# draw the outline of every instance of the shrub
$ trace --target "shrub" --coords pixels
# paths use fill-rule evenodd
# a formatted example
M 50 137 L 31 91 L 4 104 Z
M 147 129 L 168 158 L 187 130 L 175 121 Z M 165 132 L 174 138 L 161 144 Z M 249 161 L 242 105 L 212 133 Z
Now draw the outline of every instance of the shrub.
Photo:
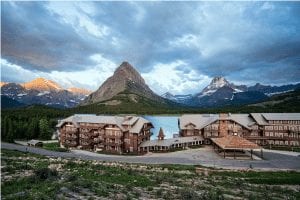
M 55 170 L 54 170 L 47 168 L 40 168 L 42 169 L 38 169 L 34 171 L 35 176 L 37 179 L 44 180 L 52 178 L 56 178 L 58 176 L 58 172 Z

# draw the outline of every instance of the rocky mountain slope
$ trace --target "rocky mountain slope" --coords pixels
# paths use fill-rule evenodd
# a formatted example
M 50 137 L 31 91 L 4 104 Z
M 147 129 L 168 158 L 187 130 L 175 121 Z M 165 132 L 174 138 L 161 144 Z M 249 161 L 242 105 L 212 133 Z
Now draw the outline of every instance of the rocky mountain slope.
M 170 101 L 166 99 L 161 97 L 153 92 L 145 82 L 145 81 L 136 69 L 127 62 L 123 62 L 115 71 L 113 75 L 106 80 L 97 90 L 89 95 L 80 105 L 87 105 L 95 103 L 103 102 L 107 105 L 116 105 L 122 103 L 122 100 L 118 99 L 112 99 L 117 96 L 120 96 L 121 92 L 123 97 L 122 98 L 124 102 L 124 95 L 130 100 L 136 103 L 139 98 L 135 97 L 138 96 L 149 99 L 149 100 L 161 103 L 169 103 Z
M 46 105 L 54 107 L 66 108 L 73 107 L 79 104 L 85 98 L 88 93 L 88 91 L 81 89 L 74 88 L 70 90 L 63 89 L 61 86 L 53 81 L 42 78 L 38 78 L 34 80 L 26 83 L 21 84 L 13 83 L 1 83 L 1 95 L 6 97 L 5 100 L 8 101 L 8 97 L 11 102 L 18 102 L 22 105 L 28 105 L 37 104 Z M 18 104 L 14 103 L 13 106 Z
M 60 86 L 60 85 L 53 81 L 42 78 L 38 78 L 29 82 L 21 84 L 25 89 L 30 90 L 47 91 L 59 91 L 64 89 Z
M 160 96 L 162 97 L 178 103 L 185 104 L 186 104 L 190 101 L 189 100 L 194 96 L 190 94 L 186 95 L 174 95 L 169 92 L 167 92 L 162 95 Z
M 246 85 L 236 85 L 228 81 L 223 77 L 215 77 L 208 86 L 204 88 L 201 92 L 194 95 L 179 95 L 185 97 L 184 100 L 176 98 L 177 95 L 173 95 L 169 93 L 165 93 L 162 97 L 166 98 L 175 102 L 182 103 L 190 106 L 205 107 L 216 107 L 238 105 L 243 105 L 248 104 L 255 103 L 268 100 L 269 97 L 273 95 L 287 92 L 292 91 L 300 87 L 300 84 L 293 85 L 275 86 L 266 86 L 259 84 L 257 84 L 254 86 L 247 87 Z

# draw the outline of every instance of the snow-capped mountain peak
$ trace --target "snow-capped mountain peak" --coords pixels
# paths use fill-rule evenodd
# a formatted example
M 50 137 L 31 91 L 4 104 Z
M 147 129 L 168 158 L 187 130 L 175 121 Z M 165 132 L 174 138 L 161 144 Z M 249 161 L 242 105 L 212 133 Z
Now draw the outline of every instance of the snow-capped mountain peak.
M 216 88 L 220 88 L 226 85 L 229 85 L 229 82 L 223 77 L 214 77 L 209 86 L 208 87 Z
M 167 99 L 173 99 L 174 97 L 174 95 L 169 92 L 167 92 L 163 94 L 160 96 Z
M 64 89 L 57 83 L 53 81 L 42 78 L 38 78 L 28 82 L 27 82 L 21 85 L 27 89 L 34 89 L 40 91 L 59 91 Z
M 209 85 L 203 89 L 199 96 L 207 96 L 207 95 L 209 96 L 214 93 L 219 89 L 225 86 L 230 86 L 230 83 L 223 77 L 214 77 Z

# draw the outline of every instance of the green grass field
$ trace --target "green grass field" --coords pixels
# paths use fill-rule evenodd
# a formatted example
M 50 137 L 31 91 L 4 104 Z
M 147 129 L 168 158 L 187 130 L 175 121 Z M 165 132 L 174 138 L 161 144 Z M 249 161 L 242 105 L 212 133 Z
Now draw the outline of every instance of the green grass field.
M 43 148 L 48 150 L 62 152 L 66 152 L 69 150 L 65 148 L 61 148 L 58 142 L 54 142 L 56 143 L 45 143 L 43 144 Z
M 197 166 L 173 165 L 156 165 L 113 163 L 94 161 L 89 161 L 55 158 L 50 158 L 33 154 L 7 150 L 1 150 L 1 156 L 2 166 L 1 171 L 2 175 L 1 196 L 4 199 L 67 199 L 71 198 L 92 199 L 100 198 L 109 199 L 203 199 L 300 199 L 300 172 L 261 172 L 249 171 L 245 172 L 237 171 L 228 171 L 214 170 Z

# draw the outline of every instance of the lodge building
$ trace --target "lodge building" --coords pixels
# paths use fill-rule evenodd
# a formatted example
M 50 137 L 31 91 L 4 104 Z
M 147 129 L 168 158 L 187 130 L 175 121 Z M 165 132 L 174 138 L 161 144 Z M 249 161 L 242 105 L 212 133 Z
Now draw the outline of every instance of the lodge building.
M 146 140 L 150 140 L 152 124 L 147 120 L 141 117 L 133 116 L 103 116 L 80 114 L 81 115 L 76 114 L 59 121 L 56 127 L 58 128 L 60 144 L 63 147 L 84 149 L 86 150 L 101 151 L 113 153 L 137 153 L 139 145 Z
M 251 151 L 252 158 L 252 150 L 261 149 L 261 146 L 271 145 L 282 146 L 300 146 L 300 113 L 261 113 L 239 114 L 222 113 L 220 114 L 191 114 L 183 115 L 178 119 L 179 137 L 166 139 L 162 129 L 160 129 L 157 140 L 150 140 L 152 133 L 150 128 L 154 128 L 151 122 L 142 117 L 134 116 L 104 116 L 77 114 L 59 121 L 57 125 L 61 147 L 73 148 L 114 153 L 145 153 L 151 151 L 167 151 L 178 148 L 183 148 L 205 144 L 213 144 L 214 148 L 219 152 L 223 152 L 225 158 L 225 151 L 233 152 L 246 150 Z
M 300 146 L 300 113 L 261 113 L 239 114 L 223 114 L 193 114 L 183 115 L 179 118 L 178 123 L 181 137 L 202 136 L 205 144 L 210 144 L 214 141 L 213 138 L 220 138 L 228 136 L 238 136 L 248 140 L 260 146 L 271 145 L 296 146 Z

